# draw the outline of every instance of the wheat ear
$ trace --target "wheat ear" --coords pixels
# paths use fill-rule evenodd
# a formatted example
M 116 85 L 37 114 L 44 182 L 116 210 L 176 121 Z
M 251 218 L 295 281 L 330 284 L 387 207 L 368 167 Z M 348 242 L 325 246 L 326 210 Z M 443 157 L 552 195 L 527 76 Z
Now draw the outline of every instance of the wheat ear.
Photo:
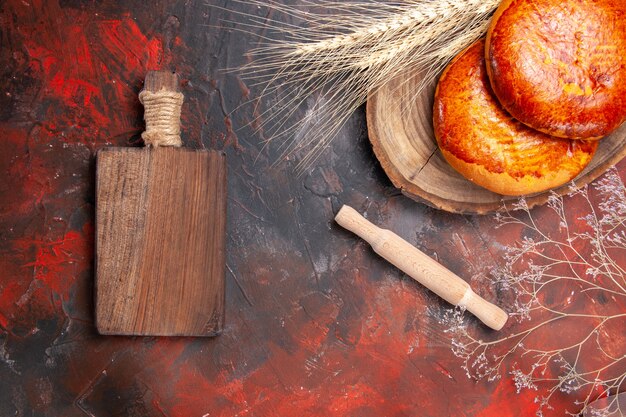
M 261 97 L 279 96 L 270 110 L 257 113 L 262 121 L 254 122 L 268 133 L 270 141 L 278 141 L 282 158 L 301 148 L 308 150 L 297 166 L 299 173 L 305 172 L 323 151 L 357 108 L 365 103 L 367 96 L 404 71 L 420 71 L 422 79 L 415 89 L 415 95 L 433 80 L 449 60 L 485 33 L 492 14 L 500 0 L 408 0 L 402 3 L 361 2 L 303 1 L 297 6 L 259 0 L 232 0 L 259 7 L 267 7 L 285 17 L 286 22 L 246 15 L 246 22 L 238 26 L 239 30 L 255 32 L 262 28 L 264 35 L 263 44 L 251 51 L 254 60 L 241 68 L 242 76 L 263 87 Z M 308 110 L 302 119 L 294 120 L 298 109 L 308 101 Z

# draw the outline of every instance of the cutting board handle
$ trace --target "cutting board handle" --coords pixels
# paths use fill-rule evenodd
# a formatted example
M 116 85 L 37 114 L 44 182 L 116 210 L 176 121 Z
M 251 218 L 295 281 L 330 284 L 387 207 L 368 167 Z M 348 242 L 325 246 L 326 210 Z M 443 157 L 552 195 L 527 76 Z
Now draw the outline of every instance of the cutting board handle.
M 375 252 L 442 298 L 452 304 L 467 309 L 489 327 L 495 330 L 501 330 L 508 318 L 508 314 L 495 305 L 485 300 L 472 291 L 468 283 L 428 256 L 389 230 L 381 229 L 367 220 L 351 207 L 344 205 L 335 217 L 337 223 L 361 237 L 371 245 Z
M 179 147 L 183 145 L 180 135 L 180 117 L 184 96 L 180 91 L 179 77 L 176 73 L 165 71 L 149 71 L 146 76 L 143 90 L 139 94 L 139 100 L 145 106 L 144 119 L 146 123 L 146 131 L 141 134 L 146 146 L 158 147 L 162 146 Z

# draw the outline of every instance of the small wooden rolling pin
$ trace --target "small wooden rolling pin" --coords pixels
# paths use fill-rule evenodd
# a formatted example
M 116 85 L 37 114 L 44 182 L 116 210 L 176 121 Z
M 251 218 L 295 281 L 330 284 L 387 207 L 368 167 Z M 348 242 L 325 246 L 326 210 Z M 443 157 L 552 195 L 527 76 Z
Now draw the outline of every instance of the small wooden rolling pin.
M 508 318 L 508 314 L 498 307 L 482 298 L 472 291 L 469 284 L 437 262 L 389 230 L 381 229 L 367 220 L 351 207 L 344 205 L 335 217 L 336 223 L 367 241 L 378 254 L 420 283 L 451 304 L 464 308 L 473 314 L 489 327 L 495 330 L 500 330 L 505 324 Z

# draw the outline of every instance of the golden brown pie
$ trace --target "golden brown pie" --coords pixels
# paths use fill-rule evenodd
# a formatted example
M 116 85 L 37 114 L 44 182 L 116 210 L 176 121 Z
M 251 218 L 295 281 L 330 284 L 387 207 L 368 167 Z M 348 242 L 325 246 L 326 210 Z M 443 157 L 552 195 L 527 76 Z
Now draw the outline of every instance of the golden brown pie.
M 626 120 L 626 0 L 504 0 L 496 11 L 487 35 L 486 55 L 488 72 L 494 92 L 505 109 L 514 117 L 528 126 L 554 136 L 576 139 L 600 138 L 609 134 Z
M 532 129 L 512 118 L 502 107 L 492 92 L 485 66 L 485 40 L 480 40 L 456 57 L 441 76 L 435 95 L 434 110 L 434 123 L 435 135 L 443 155 L 450 165 L 471 181 L 496 193 L 507 195 L 523 195 L 543 191 L 564 184 L 578 175 L 591 160 L 597 147 L 597 141 L 570 140 L 552 137 Z

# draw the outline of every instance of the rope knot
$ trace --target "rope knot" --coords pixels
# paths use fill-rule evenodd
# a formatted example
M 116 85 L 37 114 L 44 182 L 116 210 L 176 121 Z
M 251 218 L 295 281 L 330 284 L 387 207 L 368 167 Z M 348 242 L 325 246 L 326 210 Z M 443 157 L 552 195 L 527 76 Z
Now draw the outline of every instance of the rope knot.
M 146 131 L 141 134 L 142 138 L 147 146 L 167 146 L 178 147 L 182 146 L 182 141 L 180 135 L 180 121 L 181 109 L 184 98 L 182 93 L 164 89 L 157 92 L 153 92 L 144 90 L 139 93 L 139 99 L 145 108 L 144 117 L 146 125 Z

